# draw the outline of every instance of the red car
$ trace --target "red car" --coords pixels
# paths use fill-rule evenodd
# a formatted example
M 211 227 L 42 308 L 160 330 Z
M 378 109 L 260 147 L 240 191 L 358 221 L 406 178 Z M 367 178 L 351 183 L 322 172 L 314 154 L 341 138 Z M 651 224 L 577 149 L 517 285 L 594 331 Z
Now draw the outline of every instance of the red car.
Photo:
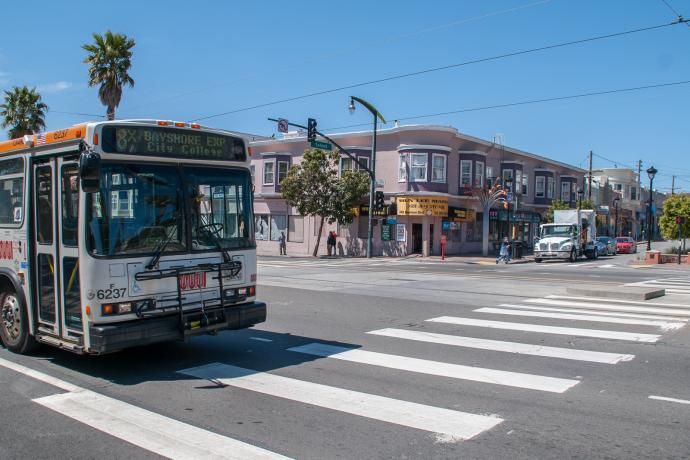
M 628 237 L 616 237 L 616 247 L 618 253 L 637 253 L 637 247 L 636 243 L 632 238 Z

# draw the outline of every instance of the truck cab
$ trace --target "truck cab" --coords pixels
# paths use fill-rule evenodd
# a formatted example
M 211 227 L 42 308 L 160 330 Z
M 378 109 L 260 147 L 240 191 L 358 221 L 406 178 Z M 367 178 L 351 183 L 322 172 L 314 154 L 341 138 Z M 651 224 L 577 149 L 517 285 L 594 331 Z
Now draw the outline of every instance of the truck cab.
M 534 254 L 535 262 L 539 263 L 546 259 L 559 259 L 574 262 L 584 255 L 589 259 L 597 259 L 597 254 L 595 242 L 596 232 L 594 221 L 594 211 L 584 210 L 555 210 L 554 215 L 554 223 L 540 225 L 540 237 L 534 247 Z

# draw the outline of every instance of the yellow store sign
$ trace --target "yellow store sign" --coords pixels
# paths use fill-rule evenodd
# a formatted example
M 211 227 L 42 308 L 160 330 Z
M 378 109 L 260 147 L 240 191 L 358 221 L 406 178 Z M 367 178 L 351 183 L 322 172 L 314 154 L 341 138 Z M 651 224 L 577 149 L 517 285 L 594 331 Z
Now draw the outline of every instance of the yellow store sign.
M 402 216 L 423 216 L 446 217 L 448 213 L 448 197 L 399 197 L 396 199 L 397 209 L 397 215 Z

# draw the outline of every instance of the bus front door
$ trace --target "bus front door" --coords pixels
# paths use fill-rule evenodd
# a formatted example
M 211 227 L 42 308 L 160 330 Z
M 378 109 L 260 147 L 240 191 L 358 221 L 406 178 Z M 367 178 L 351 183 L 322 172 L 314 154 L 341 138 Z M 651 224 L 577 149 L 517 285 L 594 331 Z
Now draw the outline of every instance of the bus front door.
M 38 308 L 39 331 L 72 342 L 78 342 L 83 332 L 81 306 L 79 291 L 79 270 L 77 241 L 78 219 L 78 166 L 76 162 L 59 158 L 35 164 L 33 168 L 34 184 L 33 193 L 35 258 L 34 293 Z

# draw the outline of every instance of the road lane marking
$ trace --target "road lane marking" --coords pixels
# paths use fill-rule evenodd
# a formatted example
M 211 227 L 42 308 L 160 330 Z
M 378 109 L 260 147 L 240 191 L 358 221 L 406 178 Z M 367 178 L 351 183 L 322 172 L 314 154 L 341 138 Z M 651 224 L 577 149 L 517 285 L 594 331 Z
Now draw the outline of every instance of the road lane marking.
M 522 309 L 557 312 L 572 313 L 583 313 L 593 315 L 620 317 L 638 318 L 642 319 L 659 320 L 670 322 L 686 322 L 690 321 L 690 317 L 683 317 L 664 315 L 655 315 L 635 313 L 629 313 L 617 311 L 611 311 L 607 310 L 603 311 L 595 311 L 588 309 L 585 304 L 582 309 L 576 308 L 557 308 L 518 304 L 500 304 L 499 307 L 505 307 Z
M 518 310 L 513 308 L 507 309 L 488 307 L 472 310 L 481 313 L 497 314 L 502 315 L 557 319 L 565 319 L 577 321 L 600 322 L 619 324 L 650 326 L 658 327 L 665 331 L 669 331 L 678 329 L 686 325 L 681 322 L 673 322 L 614 317 L 610 316 L 603 316 L 579 314 L 562 313 L 539 311 Z
M 169 458 L 201 459 L 214 458 L 241 459 L 284 459 L 289 458 L 252 445 L 181 422 L 121 401 L 86 390 L 78 392 L 70 392 L 34 399 L 33 401 L 66 416 L 139 447 Z
M 620 354 L 577 349 L 554 347 L 530 344 L 476 338 L 401 329 L 388 328 L 367 332 L 370 334 L 419 341 L 470 348 L 537 356 L 558 358 L 599 363 L 610 364 L 633 360 L 636 355 L 628 354 Z
M 544 299 L 528 299 L 522 300 L 522 302 L 534 304 L 569 307 L 575 307 L 591 309 L 628 312 L 647 313 L 677 316 L 690 316 L 690 309 L 658 307 L 641 307 L 633 305 L 613 304 L 609 304 L 590 302 L 584 303 L 580 301 L 560 300 L 548 298 Z
M 660 339 L 661 335 L 635 333 L 603 330 L 597 330 L 565 327 L 549 326 L 534 324 L 495 321 L 470 318 L 454 317 L 444 316 L 425 320 L 431 322 L 436 322 L 460 325 L 482 327 L 507 330 L 515 330 L 527 332 L 533 332 L 586 337 L 653 343 Z
M 550 377 L 538 375 L 506 371 L 454 364 L 381 353 L 317 343 L 313 343 L 291 348 L 287 350 L 316 356 L 320 356 L 358 363 L 432 375 L 528 389 L 558 393 L 562 393 L 581 382 L 577 380 Z
M 595 302 L 619 304 L 644 305 L 663 307 L 674 307 L 687 308 L 688 304 L 674 303 L 668 303 L 656 302 L 656 299 L 644 301 L 625 300 L 617 299 L 612 299 L 593 297 L 570 296 L 560 295 L 548 295 L 543 298 L 548 299 L 580 300 L 589 302 L 591 301 Z
M 658 396 L 651 395 L 650 394 L 649 399 L 657 400 L 669 402 L 673 402 L 682 404 L 686 404 L 690 405 L 690 400 L 685 400 L 673 398 Z
M 169 458 L 205 459 L 210 458 L 246 460 L 255 459 L 284 459 L 288 458 L 273 452 L 169 418 L 121 401 L 91 391 L 0 357 L 0 365 L 34 379 L 68 392 L 34 399 L 34 402 L 136 446 Z
M 504 420 L 499 417 L 473 414 L 344 389 L 285 377 L 220 363 L 213 363 L 209 365 L 177 371 L 184 374 L 230 386 L 359 416 L 445 435 L 458 440 L 470 439 L 499 424 Z

